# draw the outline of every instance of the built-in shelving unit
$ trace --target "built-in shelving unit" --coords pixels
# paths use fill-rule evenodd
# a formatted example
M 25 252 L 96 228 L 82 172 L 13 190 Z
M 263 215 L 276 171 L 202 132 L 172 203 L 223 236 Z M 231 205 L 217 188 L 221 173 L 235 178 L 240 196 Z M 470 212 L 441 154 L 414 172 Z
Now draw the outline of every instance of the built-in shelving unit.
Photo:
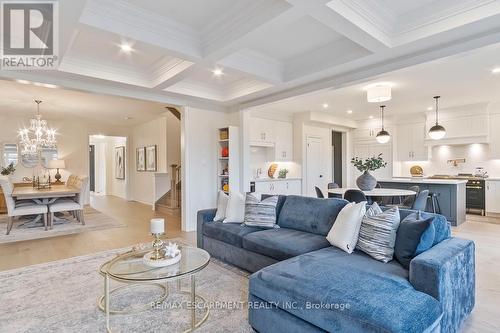
M 239 191 L 240 179 L 239 175 L 240 171 L 240 165 L 239 160 L 240 156 L 239 151 L 239 132 L 238 127 L 230 126 L 228 127 L 218 129 L 217 137 L 218 141 L 217 149 L 218 163 L 217 177 L 218 191 L 221 190 L 228 194 L 231 191 Z

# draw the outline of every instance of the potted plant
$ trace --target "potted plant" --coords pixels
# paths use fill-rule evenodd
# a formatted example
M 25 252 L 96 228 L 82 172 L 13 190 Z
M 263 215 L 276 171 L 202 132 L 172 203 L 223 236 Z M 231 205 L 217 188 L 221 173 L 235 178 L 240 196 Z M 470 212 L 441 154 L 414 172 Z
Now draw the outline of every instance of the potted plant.
M 12 161 L 6 168 L 2 167 L 1 174 L 2 175 L 7 176 L 13 174 L 15 171 L 14 163 Z
M 288 173 L 289 173 L 289 170 L 285 168 L 281 169 L 280 168 L 278 178 L 286 178 Z
M 357 178 L 356 183 L 359 188 L 364 191 L 369 191 L 374 189 L 377 183 L 376 178 L 372 176 L 369 172 L 385 167 L 388 163 L 383 160 L 381 153 L 377 157 L 373 156 L 364 160 L 357 157 L 352 158 L 351 162 L 358 171 L 363 173 Z

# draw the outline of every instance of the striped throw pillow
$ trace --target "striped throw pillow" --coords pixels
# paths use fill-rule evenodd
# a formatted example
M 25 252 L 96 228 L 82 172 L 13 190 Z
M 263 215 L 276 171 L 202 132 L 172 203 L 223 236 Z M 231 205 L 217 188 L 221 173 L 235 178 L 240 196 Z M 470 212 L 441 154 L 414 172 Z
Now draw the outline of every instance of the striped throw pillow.
M 383 212 L 382 212 L 374 206 L 374 209 L 368 209 L 362 221 L 358 241 L 356 248 L 364 252 L 377 260 L 387 263 L 393 259 L 396 236 L 400 221 L 400 216 L 398 207 L 393 207 Z
M 278 201 L 278 196 L 272 196 L 265 199 L 261 200 L 252 194 L 247 193 L 246 197 L 245 208 L 245 213 L 244 224 L 248 226 L 255 226 L 265 228 L 272 228 L 277 227 L 276 222 L 276 208 Z

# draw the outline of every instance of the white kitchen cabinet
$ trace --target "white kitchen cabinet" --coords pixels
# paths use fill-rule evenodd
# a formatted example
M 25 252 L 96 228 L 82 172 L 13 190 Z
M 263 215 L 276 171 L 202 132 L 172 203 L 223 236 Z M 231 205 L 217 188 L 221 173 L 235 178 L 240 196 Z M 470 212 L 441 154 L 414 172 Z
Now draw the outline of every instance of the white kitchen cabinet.
M 397 127 L 397 132 L 395 137 L 397 146 L 396 157 L 398 161 L 423 161 L 428 160 L 428 150 L 425 144 L 425 124 L 423 123 L 406 124 L 402 124 Z
M 477 115 L 472 115 L 446 119 L 439 120 L 439 124 L 446 128 L 446 135 L 444 139 L 457 139 L 475 137 L 488 137 L 488 116 L 485 114 L 479 114 Z M 429 129 L 435 125 L 435 117 L 429 117 L 427 123 L 427 129 Z M 427 133 L 427 139 L 432 140 Z
M 372 157 L 376 157 L 380 154 L 382 154 L 382 158 L 387 162 L 387 167 L 383 168 L 370 172 L 375 178 L 380 179 L 385 179 L 392 178 L 392 147 L 390 143 L 386 144 L 380 144 L 355 144 L 354 149 L 354 157 L 357 157 L 361 159 L 364 159 Z M 355 169 L 355 177 L 357 178 L 361 173 Z M 351 163 L 351 167 L 355 168 L 354 167 Z
M 490 128 L 489 130 L 490 142 L 489 146 L 490 150 L 490 158 L 493 159 L 500 159 L 500 114 L 491 114 L 490 117 Z
M 251 117 L 250 120 L 249 132 L 250 142 L 257 143 L 275 143 L 275 121 L 263 118 Z
M 301 179 L 291 179 L 287 180 L 275 180 L 255 181 L 255 192 L 265 194 L 297 195 L 301 195 L 302 188 L 301 187 Z
M 381 127 L 382 126 L 373 124 L 373 126 L 366 126 L 366 123 L 363 127 L 355 129 L 353 132 L 354 141 L 360 142 L 373 143 L 378 143 L 376 140 L 376 135 L 381 131 Z M 392 135 L 394 130 L 390 127 L 385 126 L 385 130 L 387 131 Z
M 500 180 L 486 180 L 485 203 L 486 213 L 500 213 Z
M 285 122 L 279 121 L 274 121 L 275 135 L 275 161 L 293 161 L 293 128 L 292 123 Z

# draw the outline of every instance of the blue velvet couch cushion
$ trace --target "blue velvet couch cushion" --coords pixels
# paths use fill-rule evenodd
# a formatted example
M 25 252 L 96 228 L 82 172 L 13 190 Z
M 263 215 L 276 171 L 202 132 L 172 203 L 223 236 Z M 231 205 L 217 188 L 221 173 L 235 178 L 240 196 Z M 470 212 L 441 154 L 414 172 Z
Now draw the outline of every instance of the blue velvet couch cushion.
M 342 199 L 324 199 L 296 196 L 288 196 L 281 210 L 278 221 L 278 225 L 283 228 L 288 228 L 320 235 L 326 236 L 330 230 L 339 212 L 348 202 Z
M 433 246 L 435 235 L 435 228 L 433 222 L 436 217 L 430 217 L 426 219 L 422 218 L 420 212 L 409 215 L 401 221 L 397 233 L 394 250 L 394 256 L 404 267 L 408 269 L 411 260 L 419 254 L 429 249 Z
M 260 231 L 265 229 L 257 227 L 246 226 L 243 224 L 228 223 L 216 222 L 209 222 L 204 224 L 203 225 L 203 234 L 208 237 L 230 244 L 238 247 L 242 247 L 242 241 L 244 236 L 250 233 Z
M 447 221 L 445 216 L 439 214 L 435 214 L 421 211 L 419 216 L 423 219 L 427 219 L 434 216 L 433 225 L 435 229 L 435 235 L 433 243 L 433 246 L 451 237 L 451 227 L 449 222 Z M 405 219 L 408 216 L 415 213 L 415 210 L 404 209 L 400 209 L 400 216 L 401 220 Z
M 324 330 L 331 332 L 418 332 L 431 331 L 440 325 L 442 315 L 441 304 L 431 296 L 415 290 L 408 280 L 408 271 L 395 261 L 384 263 L 374 260 L 362 252 L 356 251 L 352 254 L 348 254 L 335 247 L 329 247 L 292 258 L 267 267 L 251 275 L 249 289 L 249 293 L 267 302 L 274 302 L 282 309 Z
M 253 232 L 244 236 L 243 239 L 243 248 L 247 250 L 267 256 L 277 260 L 283 260 L 305 253 L 317 250 L 326 247 L 331 246 L 324 236 L 317 235 L 301 231 L 284 228 L 280 228 L 278 229 L 270 229 L 261 231 Z

